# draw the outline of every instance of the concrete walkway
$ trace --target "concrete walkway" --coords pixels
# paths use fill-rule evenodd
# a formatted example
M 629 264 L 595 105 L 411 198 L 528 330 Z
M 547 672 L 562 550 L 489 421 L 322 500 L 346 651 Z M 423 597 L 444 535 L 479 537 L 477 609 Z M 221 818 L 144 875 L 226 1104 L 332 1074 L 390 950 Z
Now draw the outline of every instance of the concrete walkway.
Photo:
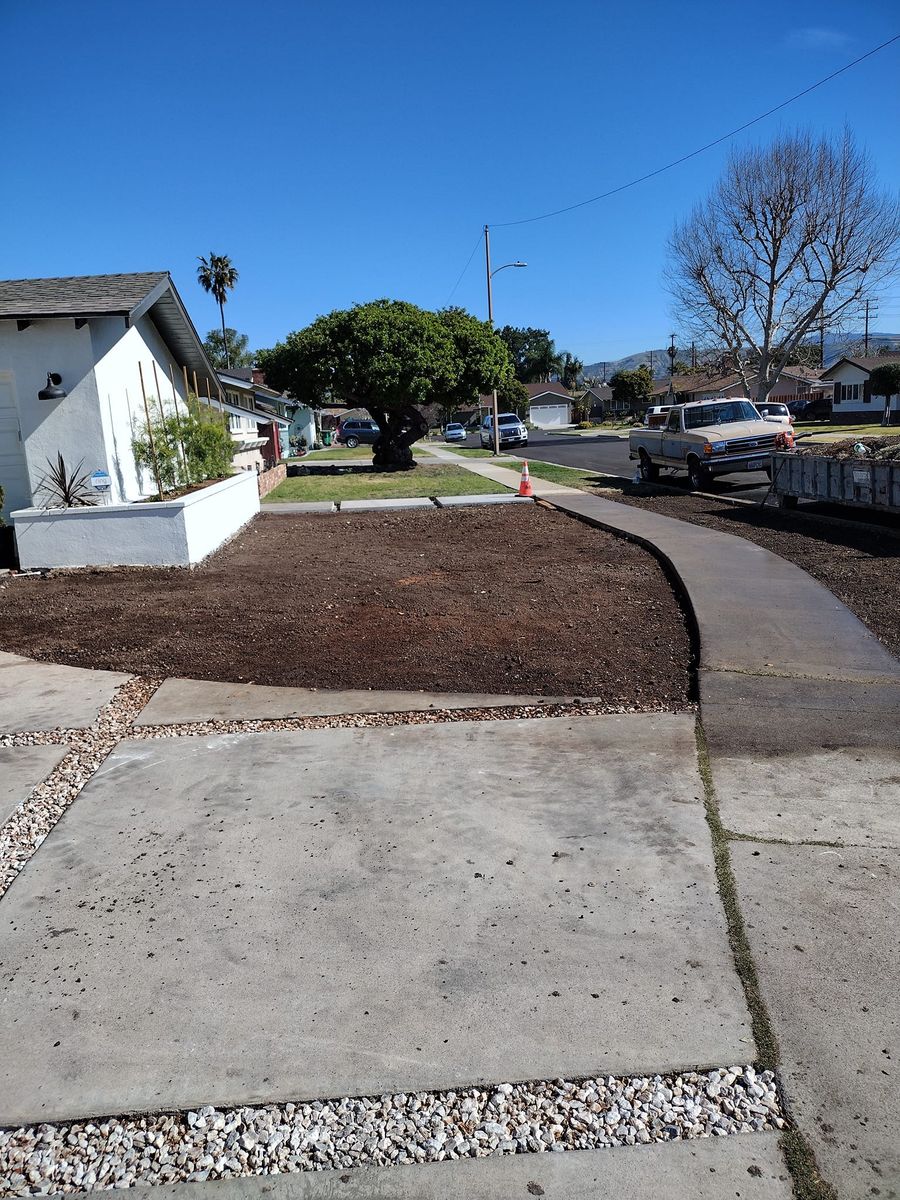
M 534 495 L 575 516 L 638 541 L 663 560 L 674 574 L 693 613 L 699 634 L 701 711 L 717 805 L 728 838 L 740 903 L 770 1025 L 780 1047 L 780 1066 L 789 1103 L 825 1174 L 843 1195 L 862 1196 L 877 1188 L 900 1188 L 900 1077 L 900 944 L 897 939 L 900 887 L 900 664 L 853 613 L 805 571 L 746 540 L 600 498 L 580 490 L 532 479 Z M 516 485 L 519 473 L 472 458 L 462 462 L 468 470 L 508 486 Z

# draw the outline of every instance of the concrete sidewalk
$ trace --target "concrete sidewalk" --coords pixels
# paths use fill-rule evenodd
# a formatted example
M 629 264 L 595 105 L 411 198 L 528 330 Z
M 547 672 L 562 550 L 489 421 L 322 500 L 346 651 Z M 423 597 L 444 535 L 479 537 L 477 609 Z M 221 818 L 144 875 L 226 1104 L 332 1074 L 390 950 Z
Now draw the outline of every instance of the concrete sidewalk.
M 728 836 L 741 907 L 770 1025 L 780 1047 L 780 1066 L 789 1103 L 825 1174 L 845 1196 L 894 1187 L 900 1195 L 900 1113 L 896 1104 L 900 1050 L 900 948 L 896 933 L 900 881 L 900 663 L 838 599 L 800 568 L 744 539 L 609 501 L 577 489 L 532 479 L 535 496 L 572 515 L 640 542 L 665 562 L 677 579 L 696 620 L 700 646 L 700 700 L 716 802 Z M 479 459 L 462 462 L 475 473 L 513 487 L 519 474 Z

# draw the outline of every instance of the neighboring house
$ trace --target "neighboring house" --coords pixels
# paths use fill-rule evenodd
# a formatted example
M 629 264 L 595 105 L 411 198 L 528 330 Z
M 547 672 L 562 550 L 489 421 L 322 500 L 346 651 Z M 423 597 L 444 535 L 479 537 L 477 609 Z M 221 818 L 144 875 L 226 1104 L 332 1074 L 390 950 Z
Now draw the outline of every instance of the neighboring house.
M 185 371 L 190 389 L 220 396 L 219 382 L 168 272 L 149 273 L 0 281 L 0 484 L 5 490 L 4 514 L 41 503 L 41 482 L 47 472 L 47 461 L 61 452 L 70 470 L 80 464 L 84 472 L 104 471 L 110 476 L 110 501 L 131 502 L 156 491 L 151 472 L 137 471 L 131 441 L 145 423 L 144 391 L 152 408 L 158 394 L 171 404 L 174 389 L 177 405 L 185 405 Z M 47 374 L 60 383 L 48 389 Z
M 676 376 L 656 382 L 651 395 L 651 404 L 661 404 L 704 400 L 722 396 L 748 398 L 748 392 L 738 372 L 711 378 L 703 373 Z M 769 393 L 769 399 L 785 402 L 800 399 L 814 399 L 830 391 L 830 384 L 821 382 L 815 370 L 791 366 L 782 371 Z M 750 382 L 752 391 L 754 379 L 751 375 Z
M 275 465 L 289 452 L 288 442 L 291 425 L 288 400 L 261 382 L 262 373 L 252 368 L 231 368 L 218 372 L 219 381 L 225 393 L 225 406 L 233 439 L 240 448 L 235 452 L 235 465 L 242 469 L 262 470 Z
M 900 362 L 900 352 L 876 357 L 842 358 L 821 374 L 822 382 L 831 381 L 834 386 L 834 397 L 832 409 L 832 423 L 881 423 L 891 425 L 900 424 L 900 396 L 895 395 L 887 399 L 871 395 L 870 374 L 876 367 L 893 362 Z
M 587 389 L 580 398 L 580 404 L 587 409 L 588 419 L 595 421 L 600 421 L 612 416 L 622 414 L 616 412 L 611 388 L 606 384 L 598 384 Z
M 549 428 L 566 426 L 572 424 L 572 398 L 567 389 L 560 383 L 534 383 L 525 385 L 529 395 L 529 421 L 538 428 Z

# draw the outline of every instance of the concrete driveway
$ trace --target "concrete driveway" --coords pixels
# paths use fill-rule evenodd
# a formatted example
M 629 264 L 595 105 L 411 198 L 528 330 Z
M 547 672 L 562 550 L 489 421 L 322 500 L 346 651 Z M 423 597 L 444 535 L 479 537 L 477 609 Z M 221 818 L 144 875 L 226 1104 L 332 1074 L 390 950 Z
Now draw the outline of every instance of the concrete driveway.
M 317 1182 L 284 1185 L 297 1196 L 341 1195 L 364 1176 L 340 1174 L 346 1166 L 373 1171 L 361 1195 L 438 1195 L 460 1185 L 471 1195 L 611 1196 L 621 1178 L 632 1178 L 635 1195 L 730 1195 L 750 1175 L 760 1196 L 790 1194 L 775 1135 L 783 1123 L 772 1077 L 752 1072 L 755 1045 L 718 895 L 691 712 L 545 716 L 524 697 L 474 697 L 472 714 L 435 712 L 433 695 L 416 712 L 408 695 L 323 696 L 321 716 L 293 688 L 205 694 L 208 711 L 229 714 L 199 724 L 163 723 L 197 687 L 171 680 L 152 724 L 139 724 L 153 685 L 37 668 L 29 676 L 20 660 L 21 711 L 31 712 L 45 693 L 83 729 L 22 731 L 15 704 L 0 702 L 0 752 L 16 762 L 4 854 L 21 841 L 1 900 L 0 1181 L 8 1194 L 226 1180 L 243 1196 L 259 1172 L 325 1171 Z M 566 1164 L 525 1166 L 529 1151 L 582 1150 Z M 386 1168 L 435 1163 L 435 1174 L 395 1183 Z M 613 1171 L 591 1157 L 603 1147 L 625 1159 Z M 359 728 L 340 727 L 357 707 Z

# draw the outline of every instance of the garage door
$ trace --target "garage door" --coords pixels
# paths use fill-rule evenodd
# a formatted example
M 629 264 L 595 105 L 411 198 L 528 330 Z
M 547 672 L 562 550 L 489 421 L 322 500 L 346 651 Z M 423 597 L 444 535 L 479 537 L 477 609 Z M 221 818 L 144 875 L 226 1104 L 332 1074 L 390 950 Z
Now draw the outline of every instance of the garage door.
M 546 404 L 530 406 L 530 419 L 533 424 L 540 427 L 564 426 L 569 423 L 569 404 L 562 403 L 560 404 Z
M 0 484 L 4 491 L 2 515 L 7 520 L 10 511 L 31 506 L 31 492 L 23 446 L 21 440 L 14 384 L 14 375 L 10 372 L 0 372 Z

